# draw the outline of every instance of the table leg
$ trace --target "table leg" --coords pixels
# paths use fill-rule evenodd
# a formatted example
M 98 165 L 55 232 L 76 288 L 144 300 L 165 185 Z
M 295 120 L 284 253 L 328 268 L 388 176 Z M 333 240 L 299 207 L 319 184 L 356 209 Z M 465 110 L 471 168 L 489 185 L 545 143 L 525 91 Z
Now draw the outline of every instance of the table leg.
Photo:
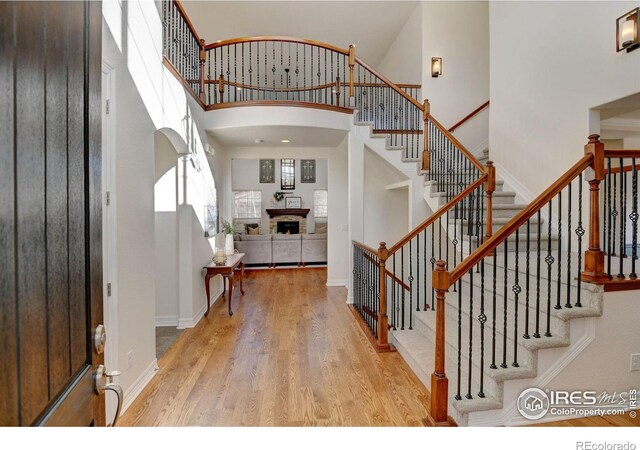
M 230 275 L 228 277 L 229 288 L 228 305 L 228 312 L 231 317 L 233 315 L 232 306 L 232 301 L 233 285 L 234 279 L 233 270 Z
M 207 304 L 207 309 L 204 315 L 204 316 L 208 316 L 210 309 L 210 282 L 211 276 L 207 274 L 205 277 L 205 288 Z
M 241 262 L 240 267 L 241 271 L 240 276 L 240 290 L 242 295 L 246 294 L 245 293 L 243 289 L 244 270 L 245 266 L 243 262 Z

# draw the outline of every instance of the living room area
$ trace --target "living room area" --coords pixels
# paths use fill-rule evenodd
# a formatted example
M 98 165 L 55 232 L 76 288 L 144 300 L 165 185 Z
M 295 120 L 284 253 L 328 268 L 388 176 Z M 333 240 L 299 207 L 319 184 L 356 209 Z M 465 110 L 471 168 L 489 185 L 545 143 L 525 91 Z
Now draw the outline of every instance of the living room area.
M 245 253 L 244 262 L 249 267 L 258 268 L 316 266 L 324 266 L 327 262 L 328 192 L 328 159 L 283 158 L 247 159 L 234 158 L 231 162 L 232 197 L 234 246 L 239 253 Z

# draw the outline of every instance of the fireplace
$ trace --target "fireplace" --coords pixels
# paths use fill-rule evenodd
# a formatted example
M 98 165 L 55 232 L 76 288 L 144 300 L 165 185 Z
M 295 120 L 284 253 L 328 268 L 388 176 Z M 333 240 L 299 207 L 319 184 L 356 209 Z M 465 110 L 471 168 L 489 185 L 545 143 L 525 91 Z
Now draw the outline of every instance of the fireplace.
M 290 234 L 299 234 L 299 227 L 300 223 L 297 221 L 278 221 L 277 224 L 277 233 Z

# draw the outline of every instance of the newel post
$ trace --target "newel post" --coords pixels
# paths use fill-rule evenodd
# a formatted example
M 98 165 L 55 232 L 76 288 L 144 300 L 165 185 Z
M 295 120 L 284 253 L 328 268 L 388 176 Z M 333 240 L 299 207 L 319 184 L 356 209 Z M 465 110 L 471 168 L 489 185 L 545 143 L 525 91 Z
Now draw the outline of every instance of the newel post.
M 432 282 L 436 295 L 436 303 L 435 307 L 436 317 L 435 358 L 435 362 L 434 371 L 431 377 L 431 402 L 430 415 L 427 419 L 428 424 L 434 426 L 449 426 L 448 413 L 448 381 L 445 370 L 445 294 L 449 287 L 450 274 L 446 269 L 446 265 L 445 261 L 440 260 L 436 262 L 436 268 L 432 275 Z
M 350 43 L 349 48 L 349 56 L 348 54 L 349 60 L 349 108 L 355 108 L 355 99 L 354 78 L 355 56 L 355 45 Z
M 200 67 L 199 76 L 200 74 L 199 81 L 199 88 L 200 90 L 199 97 L 202 102 L 205 103 L 204 75 L 205 69 L 204 70 L 206 60 L 205 39 L 200 39 L 199 63 L 199 69 Z
M 599 135 L 593 134 L 589 136 L 589 140 L 585 148 L 585 154 L 593 154 L 592 168 L 593 172 L 590 178 L 586 176 L 590 187 L 589 241 L 589 247 L 585 254 L 584 271 L 582 275 L 582 280 L 593 283 L 599 283 L 609 281 L 609 277 L 604 270 L 604 253 L 601 248 L 600 235 L 600 184 L 605 176 L 604 149 L 604 144 L 600 142 Z
M 381 242 L 378 250 L 379 262 L 379 294 L 378 317 L 377 323 L 378 327 L 377 351 L 389 351 L 391 347 L 388 342 L 388 327 L 387 304 L 387 296 L 386 281 L 387 277 L 386 272 L 386 262 L 389 256 L 389 252 L 385 242 Z
M 427 172 L 430 168 L 429 146 L 428 131 L 428 121 L 430 113 L 430 104 L 428 99 L 425 99 L 423 106 L 423 119 L 424 123 L 423 136 L 423 141 L 422 164 L 422 170 Z
M 485 235 L 486 239 L 490 238 L 492 235 L 492 196 L 495 191 L 496 179 L 496 175 L 495 168 L 492 161 L 487 161 L 485 170 L 487 175 L 487 180 L 484 185 L 484 189 L 486 194 L 487 200 L 487 216 L 486 231 Z

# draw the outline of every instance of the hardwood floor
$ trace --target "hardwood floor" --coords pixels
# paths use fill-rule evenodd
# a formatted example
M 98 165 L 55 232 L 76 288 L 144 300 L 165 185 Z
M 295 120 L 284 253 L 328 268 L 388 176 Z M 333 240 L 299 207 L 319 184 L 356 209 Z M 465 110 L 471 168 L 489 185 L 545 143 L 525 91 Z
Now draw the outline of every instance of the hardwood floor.
M 246 271 L 245 296 L 240 296 L 239 289 L 234 290 L 234 316 L 228 317 L 225 301 L 220 300 L 214 305 L 208 318 L 203 318 L 195 328 L 186 330 L 159 361 L 160 371 L 126 412 L 119 423 L 126 426 L 420 426 L 427 413 L 429 393 L 397 353 L 376 354 L 346 306 L 346 289 L 339 287 L 326 287 L 326 268 L 308 268 L 303 269 Z

